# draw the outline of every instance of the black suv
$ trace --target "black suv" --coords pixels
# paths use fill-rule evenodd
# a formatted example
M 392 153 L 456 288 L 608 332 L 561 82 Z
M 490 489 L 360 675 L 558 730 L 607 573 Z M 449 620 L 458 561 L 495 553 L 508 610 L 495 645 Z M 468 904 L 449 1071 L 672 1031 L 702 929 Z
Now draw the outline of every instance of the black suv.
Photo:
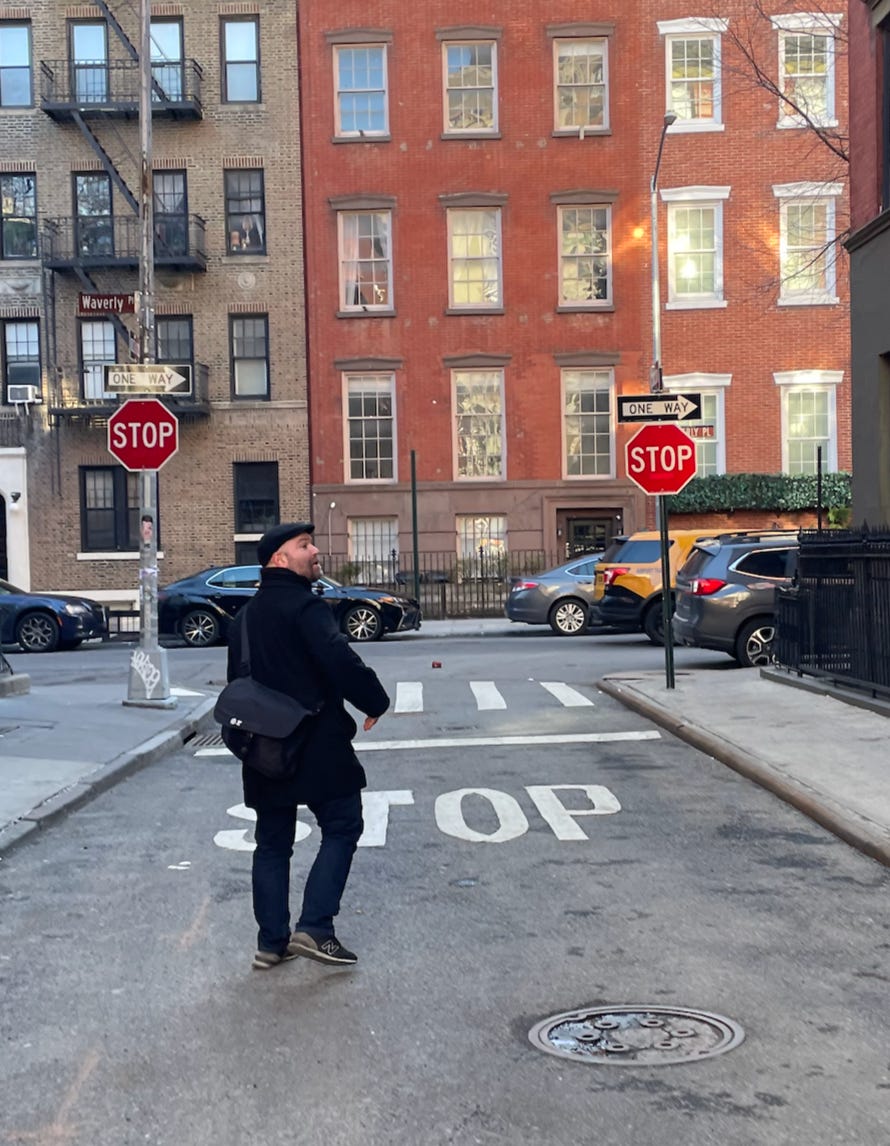
M 726 652 L 745 668 L 772 662 L 772 645 L 775 634 L 776 587 L 790 585 L 796 572 L 799 543 L 797 531 L 772 531 L 743 535 L 719 535 L 712 540 L 699 541 L 677 575 L 675 595 L 675 611 L 672 624 L 675 641 L 680 644 Z

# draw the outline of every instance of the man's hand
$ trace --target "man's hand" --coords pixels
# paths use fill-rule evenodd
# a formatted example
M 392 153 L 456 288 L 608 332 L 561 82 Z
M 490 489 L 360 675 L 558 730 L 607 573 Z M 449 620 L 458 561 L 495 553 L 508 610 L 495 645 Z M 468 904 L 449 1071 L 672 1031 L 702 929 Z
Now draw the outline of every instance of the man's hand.
M 377 722 L 379 718 L 375 717 L 367 716 L 363 723 L 363 730 L 366 732 L 370 730 Z

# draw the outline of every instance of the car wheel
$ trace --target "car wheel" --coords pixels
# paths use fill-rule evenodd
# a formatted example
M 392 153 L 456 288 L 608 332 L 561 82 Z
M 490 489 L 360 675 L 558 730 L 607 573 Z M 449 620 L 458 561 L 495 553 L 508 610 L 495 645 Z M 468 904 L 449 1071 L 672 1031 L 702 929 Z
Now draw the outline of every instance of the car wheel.
M 736 641 L 735 658 L 742 667 L 765 666 L 773 663 L 772 647 L 775 636 L 775 623 L 771 618 L 748 621 L 739 631 Z
M 51 614 L 43 612 L 32 612 L 24 615 L 18 622 L 16 628 L 16 641 L 24 651 L 34 653 L 50 652 L 55 650 L 59 643 L 59 626 Z
M 351 641 L 360 642 L 375 641 L 383 636 L 383 624 L 380 612 L 368 605 L 361 604 L 352 607 L 346 613 L 342 622 L 343 631 Z
M 660 600 L 648 607 L 644 615 L 642 625 L 644 633 L 652 643 L 658 646 L 664 646 L 664 630 L 663 607 L 662 601 Z
M 219 640 L 219 623 L 213 614 L 205 610 L 193 610 L 184 616 L 181 626 L 181 635 L 186 644 L 192 647 L 207 647 Z
M 556 602 L 550 611 L 548 618 L 549 623 L 554 633 L 563 636 L 573 636 L 583 632 L 586 626 L 587 618 L 587 608 L 584 603 L 576 599 L 569 598 Z

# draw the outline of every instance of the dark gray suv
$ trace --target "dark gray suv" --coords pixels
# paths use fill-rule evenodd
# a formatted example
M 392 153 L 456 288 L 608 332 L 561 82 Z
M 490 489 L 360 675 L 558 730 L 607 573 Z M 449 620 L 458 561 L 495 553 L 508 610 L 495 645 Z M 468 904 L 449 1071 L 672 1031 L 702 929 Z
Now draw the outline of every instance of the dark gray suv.
M 677 575 L 673 627 L 674 640 L 680 644 L 726 652 L 745 668 L 772 662 L 772 644 L 775 634 L 776 587 L 790 585 L 797 567 L 798 535 L 795 530 L 720 536 L 697 544 Z

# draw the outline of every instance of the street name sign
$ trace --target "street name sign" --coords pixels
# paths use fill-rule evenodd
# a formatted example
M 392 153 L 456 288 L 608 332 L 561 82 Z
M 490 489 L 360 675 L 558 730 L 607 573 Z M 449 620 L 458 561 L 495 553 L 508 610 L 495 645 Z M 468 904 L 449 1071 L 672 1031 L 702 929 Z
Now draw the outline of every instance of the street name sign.
M 642 427 L 626 444 L 626 475 L 649 495 L 666 495 L 679 493 L 696 474 L 696 448 L 694 440 L 675 424 L 650 424 Z
M 701 419 L 701 393 L 685 393 L 665 394 L 618 397 L 618 421 L 622 423 L 645 422 L 672 422 Z
M 135 313 L 136 305 L 136 293 L 103 294 L 80 292 L 78 298 L 78 314 L 81 316 L 99 314 L 130 314 Z
M 136 364 L 107 364 L 103 366 L 105 390 L 110 393 L 187 395 L 192 393 L 192 369 L 190 365 Z
M 159 470 L 178 451 L 178 420 L 158 398 L 127 399 L 108 419 L 108 450 L 124 468 L 132 472 Z

